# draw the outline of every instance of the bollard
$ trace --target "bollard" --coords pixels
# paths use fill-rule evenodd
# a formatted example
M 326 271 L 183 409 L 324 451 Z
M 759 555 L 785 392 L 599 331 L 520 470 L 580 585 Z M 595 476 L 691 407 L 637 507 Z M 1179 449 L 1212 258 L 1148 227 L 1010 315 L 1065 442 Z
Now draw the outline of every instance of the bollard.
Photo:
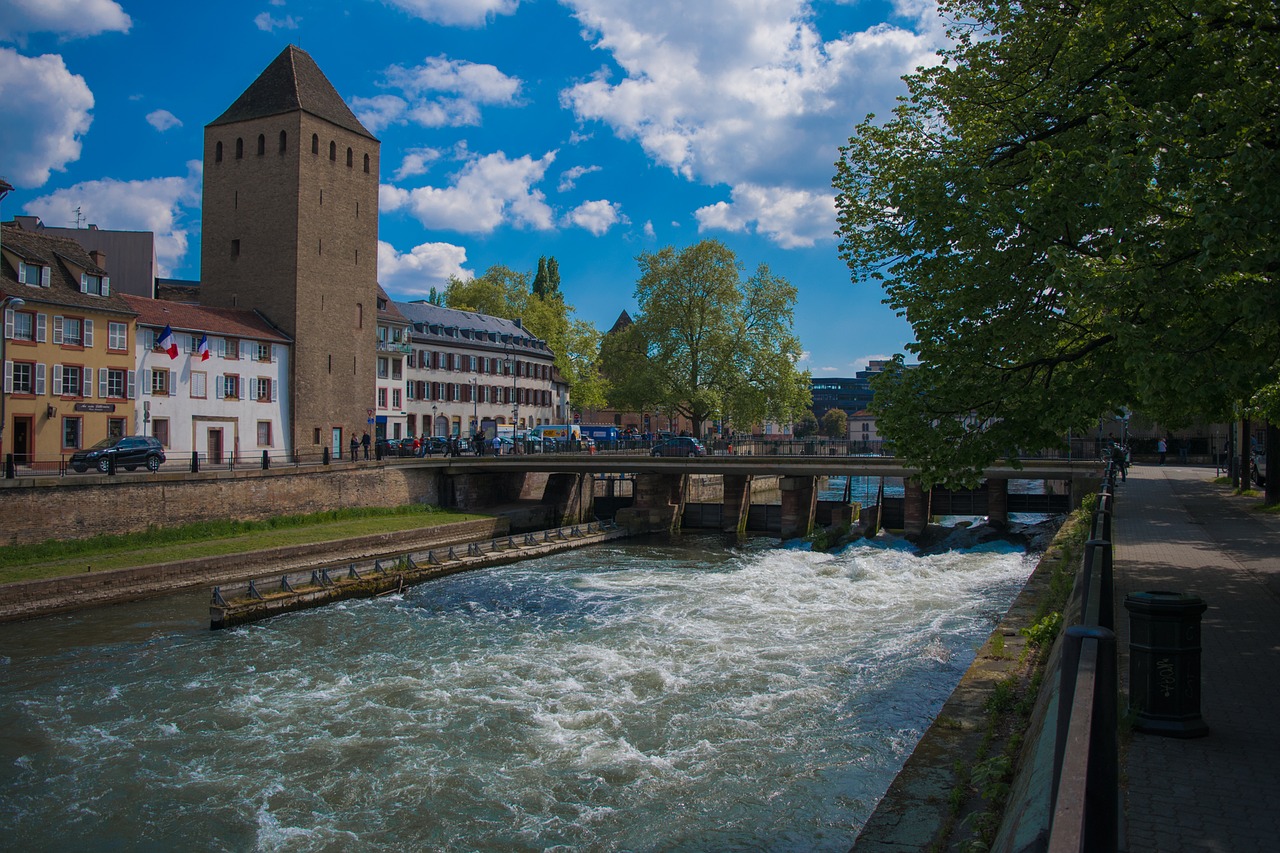
M 327 446 L 322 449 L 322 465 L 330 465 L 330 452 Z
M 16 469 L 14 457 L 13 453 L 6 453 L 4 459 L 4 479 L 15 479 L 16 475 Z
M 1142 732 L 1181 738 L 1192 738 L 1207 735 L 1209 730 L 1200 713 L 1200 635 L 1200 617 L 1208 605 L 1198 597 L 1168 591 L 1147 591 L 1127 594 L 1124 604 L 1130 615 L 1130 706 L 1136 713 L 1135 730 Z
M 191 457 L 190 473 L 199 473 L 199 455 L 198 451 L 193 451 Z
M 262 470 L 268 470 L 270 467 L 269 455 L 267 450 L 263 450 L 262 454 L 262 458 L 261 465 Z

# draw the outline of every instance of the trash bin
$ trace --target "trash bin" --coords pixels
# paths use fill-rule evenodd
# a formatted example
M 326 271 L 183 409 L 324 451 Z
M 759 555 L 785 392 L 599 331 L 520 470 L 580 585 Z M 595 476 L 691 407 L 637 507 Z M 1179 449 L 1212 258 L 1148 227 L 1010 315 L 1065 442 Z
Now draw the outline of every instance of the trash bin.
M 1142 732 L 1182 738 L 1200 737 L 1209 733 L 1200 713 L 1200 659 L 1201 615 L 1208 607 L 1199 597 L 1166 591 L 1146 591 L 1127 595 L 1123 604 L 1130 615 L 1129 693 L 1131 710 L 1136 711 L 1135 730 Z

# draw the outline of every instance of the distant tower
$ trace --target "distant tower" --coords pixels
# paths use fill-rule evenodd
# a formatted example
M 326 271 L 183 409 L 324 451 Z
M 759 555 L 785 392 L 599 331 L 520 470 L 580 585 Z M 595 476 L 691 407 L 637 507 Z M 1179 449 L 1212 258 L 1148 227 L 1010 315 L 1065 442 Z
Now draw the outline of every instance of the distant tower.
M 366 428 L 367 410 L 374 406 L 376 345 L 379 142 L 357 119 L 310 56 L 296 46 L 288 46 L 222 115 L 205 127 L 200 301 L 207 306 L 253 308 L 294 339 L 289 417 L 294 451 L 317 453 L 322 445 L 345 447 L 345 442 Z

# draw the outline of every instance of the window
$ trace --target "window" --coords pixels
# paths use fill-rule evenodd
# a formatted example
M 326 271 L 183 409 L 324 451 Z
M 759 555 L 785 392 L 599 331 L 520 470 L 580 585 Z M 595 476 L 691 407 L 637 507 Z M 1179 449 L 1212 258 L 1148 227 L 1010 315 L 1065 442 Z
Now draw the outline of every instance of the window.
M 205 399 L 207 396 L 207 372 L 201 372 L 193 371 L 191 375 L 190 388 L 190 397 L 194 399 Z
M 34 381 L 36 365 L 28 362 L 6 362 L 5 390 L 10 393 L 31 395 L 35 393 L 35 385 Z
M 255 344 L 255 357 L 258 362 L 272 362 L 272 346 L 267 343 L 259 342 Z
M 12 319 L 12 327 L 6 330 L 8 339 L 35 342 L 35 314 L 23 312 L 10 312 Z
M 379 409 L 387 409 L 387 389 L 381 387 L 377 389 L 377 405 Z
M 377 360 L 377 378 L 385 379 L 389 377 L 388 363 L 388 359 L 385 357 L 379 357 Z
M 62 446 L 64 450 L 69 450 L 80 449 L 82 442 L 81 417 L 63 417 L 62 440 Z
M 317 134 L 313 134 L 312 141 L 312 151 L 313 155 L 319 155 L 319 140 Z M 319 443 L 318 439 L 314 443 L 318 444 Z
M 336 152 L 337 154 L 336 142 L 332 141 L 331 140 L 329 148 L 329 159 L 332 161 L 336 161 Z
M 402 408 L 402 391 L 398 388 L 392 389 L 392 406 L 394 409 L 398 409 Z
M 155 369 L 151 371 L 150 393 L 154 395 L 167 396 L 170 392 L 170 372 L 166 369 Z
M 279 153 L 285 153 L 287 148 L 287 132 L 281 129 L 279 136 Z
M 258 446 L 263 447 L 270 447 L 272 444 L 272 425 L 270 421 L 257 421 L 257 438 Z
M 241 252 L 241 244 L 239 239 L 233 239 L 231 242 L 231 257 L 238 257 Z
M 79 366 L 58 365 L 54 364 L 53 391 L 55 396 L 74 397 L 82 397 L 84 392 L 84 377 L 83 368 Z
M 159 441 L 161 445 L 167 448 L 170 446 L 169 428 L 169 420 L 166 418 L 154 418 L 151 423 L 151 435 Z
M 125 428 L 126 420 L 123 418 L 108 418 L 108 437 L 115 439 L 122 438 L 125 434 Z
M 260 134 L 258 138 L 257 153 L 260 157 L 265 154 L 265 134 Z
M 240 377 L 237 375 L 230 374 L 219 377 L 220 390 L 219 397 L 223 399 L 240 399 Z
M 84 321 L 79 318 L 67 317 L 61 317 L 61 341 L 58 340 L 58 324 L 59 317 L 55 317 L 55 343 L 60 343 L 64 346 L 84 346 Z
M 127 324 L 114 322 L 109 322 L 109 335 L 108 348 L 111 350 L 122 351 L 127 349 Z
M 49 287 L 50 283 L 51 267 L 25 262 L 21 262 L 18 266 L 19 282 L 32 286 Z
M 391 360 L 391 378 L 394 380 L 398 380 L 402 379 L 402 360 L 397 358 Z
M 93 295 L 107 296 L 110 295 L 110 290 L 109 277 L 100 275 L 86 273 L 81 276 L 81 292 Z
M 347 162 L 346 164 L 348 168 L 353 167 L 353 152 L 351 148 L 347 148 Z
M 223 146 L 221 141 L 218 141 L 215 146 L 215 162 L 220 163 L 223 159 Z
M 363 158 L 363 170 L 366 174 L 370 172 L 370 155 L 366 153 Z M 358 206 L 357 208 L 357 216 L 358 214 Z
M 238 360 L 240 355 L 239 344 L 239 340 L 234 338 L 226 338 L 224 342 L 224 350 L 222 354 L 226 358 L 232 360 Z
M 243 159 L 243 138 L 237 138 L 236 143 L 236 159 Z
M 261 402 L 269 402 L 273 399 L 272 386 L 272 379 L 264 377 L 259 377 L 253 381 L 253 396 L 256 401 Z
M 133 396 L 133 371 L 126 371 L 122 369 L 102 368 L 99 372 L 99 397 L 123 399 Z

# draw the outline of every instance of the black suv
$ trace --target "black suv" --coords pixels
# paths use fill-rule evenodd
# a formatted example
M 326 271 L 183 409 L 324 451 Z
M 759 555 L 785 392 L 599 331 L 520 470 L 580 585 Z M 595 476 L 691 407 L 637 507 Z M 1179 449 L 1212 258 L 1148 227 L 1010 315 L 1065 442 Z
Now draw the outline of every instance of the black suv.
M 77 472 L 83 473 L 92 467 L 104 473 L 110 471 L 111 459 L 114 458 L 116 467 L 131 471 L 140 466 L 144 466 L 151 471 L 155 472 L 166 459 L 161 443 L 158 439 L 148 436 L 126 436 L 118 438 L 108 438 L 87 449 L 81 450 L 72 455 L 69 461 L 70 466 Z

